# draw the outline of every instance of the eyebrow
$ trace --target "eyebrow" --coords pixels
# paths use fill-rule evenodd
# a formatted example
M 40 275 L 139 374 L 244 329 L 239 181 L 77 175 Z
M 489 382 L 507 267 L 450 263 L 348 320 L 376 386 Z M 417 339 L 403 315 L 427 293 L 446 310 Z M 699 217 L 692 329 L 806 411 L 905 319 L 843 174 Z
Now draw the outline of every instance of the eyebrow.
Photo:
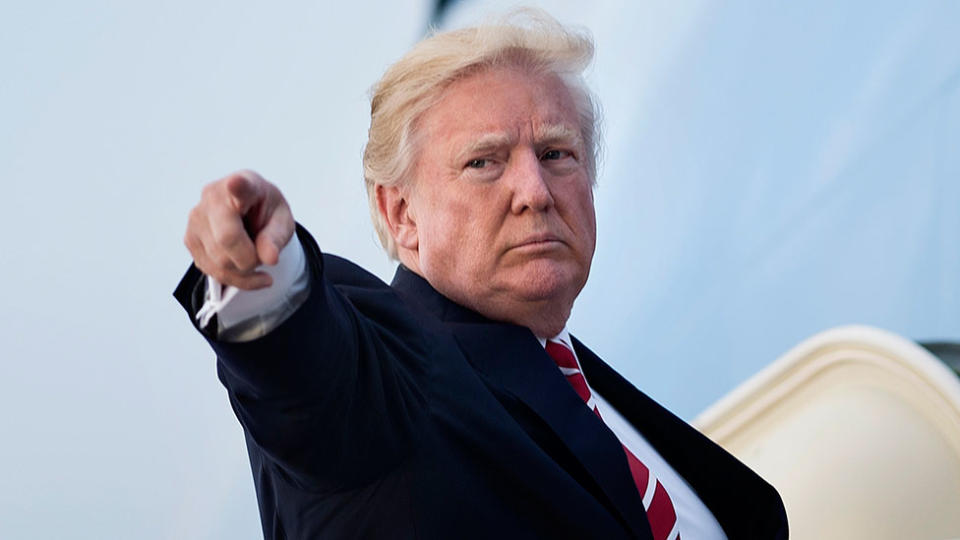
M 560 143 L 569 144 L 580 146 L 582 142 L 582 136 L 579 130 L 565 124 L 547 124 L 538 127 L 534 137 L 534 144 L 538 146 Z M 508 146 L 512 146 L 515 142 L 515 137 L 500 133 L 487 133 L 472 141 L 459 152 L 460 156 L 474 155 L 486 153 Z
M 546 124 L 538 128 L 535 134 L 535 142 L 539 145 L 554 143 L 560 143 L 573 144 L 580 147 L 582 141 L 582 136 L 579 130 L 572 127 L 566 124 Z
M 500 133 L 489 133 L 481 136 L 464 147 L 460 153 L 462 156 L 481 154 L 486 153 L 499 148 L 512 145 L 513 141 L 513 137 Z

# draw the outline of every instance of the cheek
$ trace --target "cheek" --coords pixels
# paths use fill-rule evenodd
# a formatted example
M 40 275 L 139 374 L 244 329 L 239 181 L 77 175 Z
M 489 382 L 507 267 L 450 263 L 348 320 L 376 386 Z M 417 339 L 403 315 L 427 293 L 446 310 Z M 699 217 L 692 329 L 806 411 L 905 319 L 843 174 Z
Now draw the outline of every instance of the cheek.
M 570 224 L 584 239 L 594 243 L 596 232 L 596 220 L 592 192 L 589 187 L 578 186 L 569 192 L 569 197 L 565 198 L 569 202 Z
M 453 271 L 460 276 L 469 276 L 475 280 L 490 271 L 495 254 L 495 239 L 491 234 L 492 226 L 484 221 L 484 216 L 474 207 L 464 204 L 449 207 L 435 223 L 432 255 L 434 264 Z
M 504 217 L 509 211 L 509 200 L 500 192 L 488 186 L 446 184 L 441 186 L 432 186 L 434 191 L 422 193 L 418 224 L 421 263 L 442 269 L 458 269 L 464 273 L 476 274 L 484 272 L 484 268 L 493 264 L 500 230 Z
M 465 222 L 468 218 L 467 209 L 455 201 L 435 199 L 422 216 L 418 226 L 420 237 L 420 256 L 424 263 L 433 267 L 443 266 L 448 267 L 456 266 L 463 251 L 469 247 L 470 242 L 468 236 L 470 228 Z
M 596 219 L 595 208 L 593 204 L 592 199 L 586 211 L 587 213 L 587 221 L 589 229 L 589 233 L 591 244 L 595 244 L 596 236 Z

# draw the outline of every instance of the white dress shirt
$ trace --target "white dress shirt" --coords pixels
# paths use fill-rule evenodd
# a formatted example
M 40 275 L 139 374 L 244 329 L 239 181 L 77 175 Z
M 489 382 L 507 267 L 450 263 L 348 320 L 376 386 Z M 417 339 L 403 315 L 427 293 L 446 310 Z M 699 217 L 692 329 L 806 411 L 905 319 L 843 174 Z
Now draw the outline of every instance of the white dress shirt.
M 281 252 L 277 265 L 257 268 L 272 275 L 273 282 L 270 287 L 254 291 L 243 291 L 230 286 L 226 287 L 208 276 L 204 304 L 196 315 L 202 327 L 206 325 L 217 314 L 217 339 L 235 342 L 249 341 L 265 335 L 284 322 L 305 300 L 309 293 L 309 273 L 304 252 L 295 234 Z M 661 482 L 672 500 L 677 513 L 679 536 L 685 540 L 719 540 L 727 538 L 717 520 L 688 484 L 625 418 L 594 389 L 589 389 L 604 422 L 624 446 L 630 450 Z M 561 342 L 572 351 L 579 368 L 579 362 L 568 331 L 565 327 L 553 340 Z M 537 337 L 543 347 L 547 339 Z

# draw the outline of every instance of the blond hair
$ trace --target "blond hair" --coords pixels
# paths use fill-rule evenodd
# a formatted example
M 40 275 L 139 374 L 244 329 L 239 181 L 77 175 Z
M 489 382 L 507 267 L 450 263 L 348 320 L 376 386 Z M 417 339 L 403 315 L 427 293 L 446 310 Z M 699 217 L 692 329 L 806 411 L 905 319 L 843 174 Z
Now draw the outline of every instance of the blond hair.
M 397 248 L 376 201 L 376 185 L 403 185 L 411 175 L 417 154 L 414 130 L 418 118 L 440 99 L 443 92 L 451 83 L 475 73 L 498 67 L 516 67 L 533 74 L 552 74 L 558 76 L 570 91 L 576 105 L 586 156 L 585 164 L 591 183 L 595 182 L 599 145 L 599 115 L 596 102 L 583 81 L 583 72 L 593 58 L 593 41 L 587 34 L 567 29 L 543 11 L 529 9 L 513 13 L 499 21 L 463 29 L 433 34 L 416 45 L 403 57 L 391 66 L 371 90 L 371 122 L 363 158 L 364 176 L 372 220 L 382 245 L 391 258 L 397 259 Z

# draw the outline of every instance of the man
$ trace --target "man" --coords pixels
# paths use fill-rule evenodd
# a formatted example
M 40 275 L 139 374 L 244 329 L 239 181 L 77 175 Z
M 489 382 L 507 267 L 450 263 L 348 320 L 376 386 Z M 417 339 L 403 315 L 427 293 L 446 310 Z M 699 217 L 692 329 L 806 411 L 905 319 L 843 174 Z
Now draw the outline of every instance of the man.
M 280 191 L 251 171 L 240 172 L 208 185 L 190 216 L 185 241 L 195 261 L 176 294 L 204 332 L 218 356 L 218 372 L 246 434 L 266 538 L 369 537 L 394 538 L 786 538 L 786 519 L 777 491 L 728 454 L 634 388 L 567 332 L 565 324 L 589 273 L 594 247 L 595 112 L 580 75 L 592 55 L 592 42 L 539 15 L 529 25 L 497 24 L 436 35 L 422 42 L 386 72 L 374 91 L 364 168 L 373 219 L 387 252 L 402 263 L 390 287 L 344 259 L 322 254 L 305 229 L 297 228 Z

